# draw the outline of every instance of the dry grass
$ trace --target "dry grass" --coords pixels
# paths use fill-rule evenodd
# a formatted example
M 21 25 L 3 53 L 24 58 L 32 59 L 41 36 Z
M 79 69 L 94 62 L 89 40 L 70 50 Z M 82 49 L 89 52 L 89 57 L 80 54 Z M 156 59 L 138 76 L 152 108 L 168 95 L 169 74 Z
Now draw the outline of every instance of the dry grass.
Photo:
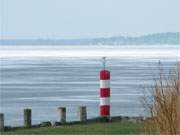
M 180 67 L 178 64 L 176 67 L 168 76 L 164 75 L 162 65 L 160 65 L 159 67 L 160 75 L 159 73 L 159 78 L 155 80 L 155 82 L 151 96 L 151 102 L 146 96 L 144 99 L 146 108 L 148 108 L 150 112 L 152 119 L 148 121 L 145 127 L 145 133 L 151 135 L 155 133 L 157 135 L 180 135 Z

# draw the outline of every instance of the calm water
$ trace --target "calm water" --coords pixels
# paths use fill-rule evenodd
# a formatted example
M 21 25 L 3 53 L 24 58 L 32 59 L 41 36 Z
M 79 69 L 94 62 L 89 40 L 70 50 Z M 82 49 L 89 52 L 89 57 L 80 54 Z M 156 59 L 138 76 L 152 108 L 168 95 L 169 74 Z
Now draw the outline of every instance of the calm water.
M 174 46 L 138 46 L 124 46 L 120 47 L 116 46 L 80 47 L 82 46 L 76 47 L 71 46 L 65 47 L 64 46 L 58 47 L 38 47 L 28 46 L 14 47 L 10 46 L 6 47 L 1 47 L 0 55 L 1 61 L 1 79 L 0 83 L 1 93 L 1 110 L 5 115 L 5 124 L 14 126 L 23 124 L 23 108 L 32 108 L 33 114 L 33 123 L 38 123 L 44 121 L 55 121 L 58 119 L 57 108 L 63 106 L 67 107 L 67 118 L 69 121 L 74 120 L 78 120 L 77 107 L 83 105 L 87 106 L 89 118 L 98 116 L 99 94 L 99 72 L 102 66 L 101 56 L 108 56 L 107 67 L 111 72 L 111 115 L 118 115 L 135 116 L 146 115 L 140 101 L 145 87 L 151 87 L 153 83 L 153 79 L 155 78 L 157 73 L 158 61 L 161 60 L 165 68 L 165 72 L 175 64 L 180 58 L 180 45 Z

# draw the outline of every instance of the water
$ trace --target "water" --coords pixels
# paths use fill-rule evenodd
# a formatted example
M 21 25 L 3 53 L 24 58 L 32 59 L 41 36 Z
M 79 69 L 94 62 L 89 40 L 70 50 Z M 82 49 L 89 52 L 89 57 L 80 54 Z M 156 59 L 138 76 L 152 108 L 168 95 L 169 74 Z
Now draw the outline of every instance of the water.
M 132 116 L 142 116 L 147 115 L 142 106 L 141 99 L 143 95 L 144 87 L 149 88 L 153 85 L 153 80 L 157 74 L 158 61 L 162 60 L 166 73 L 180 58 L 180 45 L 164 45 L 150 46 L 143 45 L 139 46 L 92 46 L 58 46 L 51 47 L 49 46 L 35 46 L 37 47 L 29 46 L 1 46 L 0 52 L 1 64 L 1 83 L 0 81 L 1 89 L 1 110 L 5 115 L 5 124 L 13 126 L 22 125 L 23 123 L 23 108 L 32 108 L 33 114 L 33 123 L 38 123 L 44 121 L 55 121 L 58 119 L 57 108 L 63 106 L 67 107 L 67 121 L 78 120 L 77 107 L 83 105 L 87 106 L 88 112 L 88 118 L 99 116 L 98 110 L 99 102 L 99 72 L 102 67 L 101 56 L 108 56 L 107 67 L 111 72 L 111 114 L 115 116 L 117 115 Z

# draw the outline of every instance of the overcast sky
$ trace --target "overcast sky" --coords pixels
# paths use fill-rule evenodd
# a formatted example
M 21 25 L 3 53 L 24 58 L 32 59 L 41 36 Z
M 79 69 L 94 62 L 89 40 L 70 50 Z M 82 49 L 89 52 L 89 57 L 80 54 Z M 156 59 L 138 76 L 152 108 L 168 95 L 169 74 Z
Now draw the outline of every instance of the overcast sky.
M 125 35 L 132 36 L 141 35 L 149 33 L 172 32 L 180 32 L 180 0 L 0 0 L 1 4 L 0 8 L 1 24 L 1 34 L 3 29 L 3 37 L 6 38 L 83 38 L 104 37 Z

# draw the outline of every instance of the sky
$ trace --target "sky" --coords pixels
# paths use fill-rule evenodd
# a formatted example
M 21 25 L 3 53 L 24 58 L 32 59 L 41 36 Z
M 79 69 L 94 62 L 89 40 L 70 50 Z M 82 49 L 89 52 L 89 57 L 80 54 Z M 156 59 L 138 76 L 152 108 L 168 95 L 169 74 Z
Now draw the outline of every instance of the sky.
M 172 32 L 180 32 L 180 0 L 0 0 L 0 12 L 1 34 L 0 38 L 12 39 L 25 39 L 29 38 L 33 39 L 42 38 L 66 39 L 77 38 L 89 38 L 104 37 L 119 36 L 123 35 L 128 36 L 134 36 L 143 35 L 151 33 Z

